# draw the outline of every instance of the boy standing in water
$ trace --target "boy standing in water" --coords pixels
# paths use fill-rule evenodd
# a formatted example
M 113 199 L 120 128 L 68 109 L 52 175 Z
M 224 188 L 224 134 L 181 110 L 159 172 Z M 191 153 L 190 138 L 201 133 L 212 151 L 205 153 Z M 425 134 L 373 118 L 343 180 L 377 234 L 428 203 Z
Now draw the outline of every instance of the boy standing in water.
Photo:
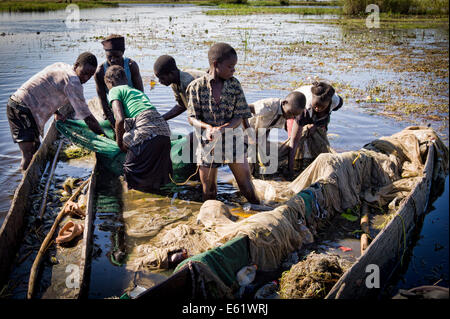
M 106 61 L 98 67 L 95 76 L 96 88 L 100 104 L 104 114 L 114 128 L 114 117 L 108 105 L 107 95 L 108 89 L 104 81 L 104 77 L 108 68 L 113 65 L 118 65 L 124 68 L 127 80 L 127 84 L 131 87 L 144 92 L 143 83 L 137 63 L 130 58 L 124 57 L 125 45 L 124 37 L 116 34 L 112 34 L 103 41 L 101 42 L 105 51 L 106 57 Z
M 46 67 L 23 84 L 9 99 L 7 105 L 7 116 L 14 142 L 19 144 L 22 154 L 21 169 L 26 170 L 33 156 L 40 144 L 39 135 L 43 136 L 45 124 L 54 113 L 56 120 L 66 120 L 57 110 L 70 102 L 75 112 L 75 118 L 84 120 L 90 129 L 97 134 L 105 134 L 97 121 L 90 111 L 84 97 L 82 84 L 86 83 L 94 74 L 97 66 L 97 60 L 95 56 L 87 51 L 79 55 L 73 66 L 63 63 L 56 63 Z
M 288 94 L 284 99 L 276 98 L 268 98 L 257 101 L 248 105 L 253 115 L 248 121 L 248 125 L 245 121 L 244 127 L 250 126 L 255 130 L 256 142 L 256 146 L 268 146 L 267 139 L 272 128 L 287 129 L 286 124 L 287 119 L 293 119 L 302 113 L 305 108 L 305 97 L 302 93 L 294 91 Z M 257 159 L 250 159 L 251 166 L 254 163 L 260 163 L 266 165 L 270 159 L 266 154 L 268 152 L 264 152 L 258 148 L 257 155 Z M 265 133 L 262 137 L 265 141 L 258 141 L 258 129 L 265 129 Z
M 187 87 L 193 80 L 205 75 L 206 72 L 195 70 L 187 70 L 183 71 L 179 70 L 173 57 L 168 55 L 162 55 L 154 62 L 154 72 L 156 77 L 158 77 L 159 81 L 162 85 L 168 86 L 170 85 L 173 91 L 177 104 L 168 112 L 163 115 L 163 118 L 167 121 L 183 113 L 188 108 L 187 97 Z
M 237 53 L 231 46 L 225 43 L 216 43 L 209 49 L 208 56 L 210 68 L 207 74 L 191 82 L 188 88 L 188 111 L 189 121 L 196 129 L 196 137 L 201 140 L 202 147 L 198 147 L 196 152 L 200 178 L 203 190 L 203 200 L 215 199 L 217 192 L 217 168 L 224 164 L 229 166 L 236 180 L 241 192 L 249 202 L 259 204 L 254 185 L 251 180 L 250 171 L 246 156 L 242 154 L 236 154 L 237 144 L 241 138 L 243 148 L 243 133 L 226 146 L 224 135 L 226 129 L 234 129 L 241 125 L 243 119 L 251 118 L 251 113 L 247 103 L 241 86 L 238 80 L 233 76 L 237 62 Z M 222 148 L 222 155 L 219 159 L 213 154 L 218 148 Z M 204 151 L 208 147 L 213 149 L 209 153 L 215 158 L 211 159 Z M 230 152 L 226 152 L 225 148 L 232 149 L 232 159 L 228 156 Z M 203 137 L 199 132 L 206 131 Z M 221 146 L 215 144 L 221 141 Z M 240 155 L 240 160 L 235 159 Z
M 311 85 L 299 87 L 296 91 L 304 94 L 306 101 L 306 107 L 304 111 L 294 119 L 290 134 L 289 147 L 289 158 L 288 167 L 291 177 L 294 169 L 294 160 L 300 160 L 310 162 L 316 158 L 319 154 L 324 153 L 333 152 L 327 137 L 327 131 L 332 111 L 336 111 L 343 106 L 343 98 L 336 94 L 332 86 L 324 82 L 315 82 Z M 302 166 L 306 166 L 304 162 Z

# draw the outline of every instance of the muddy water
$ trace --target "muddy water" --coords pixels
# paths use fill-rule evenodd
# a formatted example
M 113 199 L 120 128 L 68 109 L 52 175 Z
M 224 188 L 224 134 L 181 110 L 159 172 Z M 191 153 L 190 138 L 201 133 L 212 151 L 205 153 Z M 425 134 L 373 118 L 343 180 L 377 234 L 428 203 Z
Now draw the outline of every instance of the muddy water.
M 12 142 L 4 109 L 8 98 L 26 79 L 53 62 L 73 63 L 79 53 L 89 51 L 97 55 L 100 63 L 105 60 L 99 37 L 118 32 L 126 36 L 127 54 L 138 62 L 145 84 L 145 91 L 161 113 L 168 111 L 175 102 L 170 88 L 158 85 L 150 91 L 149 80 L 153 78 L 152 64 L 160 54 L 169 54 L 175 57 L 180 68 L 207 68 L 207 51 L 212 42 L 223 41 L 230 43 L 237 49 L 239 57 L 236 76 L 242 83 L 248 102 L 268 97 L 282 97 L 297 86 L 315 79 L 324 79 L 332 82 L 345 100 L 344 107 L 333 115 L 329 128 L 331 144 L 338 151 L 353 150 L 378 137 L 392 134 L 409 125 L 430 124 L 439 131 L 448 145 L 448 108 L 432 113 L 436 117 L 428 118 L 415 114 L 401 117 L 403 121 L 381 115 L 381 110 L 389 103 L 448 104 L 448 44 L 448 29 L 382 29 L 369 31 L 363 26 L 352 27 L 321 23 L 321 17 L 308 17 L 309 21 L 297 15 L 207 16 L 202 12 L 208 8 L 188 5 L 124 5 L 117 8 L 82 10 L 80 28 L 68 28 L 64 23 L 67 14 L 62 11 L 47 13 L 0 14 L 0 45 L 0 161 L 0 224 L 6 215 L 14 190 L 21 178 L 19 171 L 20 153 L 18 147 Z M 219 192 L 235 192 L 234 188 L 227 182 L 231 174 L 227 168 L 221 168 L 219 175 Z M 173 131 L 185 133 L 190 132 L 185 113 L 169 123 Z M 91 79 L 85 86 L 85 97 L 95 97 L 95 84 Z M 388 100 L 388 103 L 365 102 L 369 94 L 373 99 Z M 412 64 L 425 66 L 422 71 L 411 69 Z M 445 58 L 444 64 L 433 65 L 430 60 L 439 61 Z M 286 137 L 286 132 L 279 132 L 279 139 Z

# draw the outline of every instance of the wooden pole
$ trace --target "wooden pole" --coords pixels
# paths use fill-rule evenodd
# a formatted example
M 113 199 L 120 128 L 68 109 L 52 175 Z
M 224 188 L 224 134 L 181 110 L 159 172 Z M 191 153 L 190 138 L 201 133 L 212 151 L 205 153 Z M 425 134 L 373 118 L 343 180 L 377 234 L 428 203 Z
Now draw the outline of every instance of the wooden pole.
M 42 220 L 43 215 L 45 211 L 47 200 L 48 192 L 54 173 L 59 154 L 60 151 L 63 143 L 62 139 L 61 139 L 54 157 L 50 173 L 45 187 L 43 195 L 43 199 L 41 203 L 39 214 L 39 219 Z
M 360 222 L 361 228 L 364 233 L 361 235 L 360 244 L 361 255 L 363 255 L 370 243 L 370 223 L 369 214 L 370 210 L 369 207 L 366 202 L 363 202 L 361 210 L 362 214 L 362 216 Z
M 79 194 L 82 190 L 88 183 L 91 180 L 92 174 L 72 195 L 66 202 L 60 211 L 53 224 L 52 227 L 42 243 L 32 266 L 29 279 L 28 288 L 27 299 L 31 299 L 33 297 L 36 278 L 38 271 L 42 258 L 46 251 L 57 227 L 59 223 L 65 215 L 67 213 L 65 209 L 69 202 L 73 201 Z

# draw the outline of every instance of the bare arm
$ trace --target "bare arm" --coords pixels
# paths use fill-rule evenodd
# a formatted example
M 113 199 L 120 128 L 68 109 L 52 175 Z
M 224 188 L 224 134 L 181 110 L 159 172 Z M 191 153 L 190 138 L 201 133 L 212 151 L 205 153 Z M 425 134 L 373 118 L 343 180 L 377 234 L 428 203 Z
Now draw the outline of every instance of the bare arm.
M 143 92 L 144 92 L 144 88 L 142 78 L 140 74 L 139 68 L 136 62 L 135 61 L 131 61 L 130 65 L 130 69 L 132 80 L 134 87 L 135 88 Z
M 178 104 L 177 104 L 169 111 L 162 116 L 164 119 L 165 120 L 167 121 L 175 117 L 176 117 L 181 114 L 185 111 L 186 111 L 186 108 Z
M 292 127 L 291 136 L 289 144 L 288 168 L 290 173 L 293 173 L 294 167 L 295 154 L 298 147 L 300 143 L 299 144 L 301 137 L 301 133 L 303 129 L 303 126 L 299 126 L 296 120 L 295 122 L 295 119 Z
M 103 130 L 98 122 L 92 114 L 90 115 L 84 119 L 85 122 L 89 128 L 91 130 L 95 133 L 99 135 L 105 135 L 104 131 Z
M 125 117 L 124 114 L 123 107 L 122 103 L 118 100 L 113 100 L 112 103 L 112 107 L 115 119 L 116 119 L 115 125 L 116 135 L 116 141 L 119 147 L 123 152 L 127 152 L 127 148 L 123 143 L 123 136 L 125 131 L 124 128 Z
M 94 77 L 95 77 L 96 87 L 97 94 L 100 100 L 103 112 L 113 128 L 114 128 L 115 122 L 114 117 L 110 108 L 109 109 L 106 93 L 106 86 L 104 82 L 104 76 L 103 67 L 104 66 L 100 65 Z
M 253 104 L 248 104 L 249 107 L 252 114 L 255 114 L 255 109 Z
M 212 127 L 211 125 L 199 120 L 194 117 L 189 117 L 189 121 L 191 125 L 197 128 L 206 129 L 211 129 Z
M 247 118 L 245 118 L 246 119 L 243 119 L 242 123 L 245 131 L 247 129 L 251 126 L 250 125 Z
M 217 127 L 220 129 L 221 133 L 224 133 L 226 128 L 233 128 L 233 129 L 237 127 L 242 124 L 243 119 L 239 117 L 234 117 L 229 121 L 231 122 L 226 123 L 221 126 Z

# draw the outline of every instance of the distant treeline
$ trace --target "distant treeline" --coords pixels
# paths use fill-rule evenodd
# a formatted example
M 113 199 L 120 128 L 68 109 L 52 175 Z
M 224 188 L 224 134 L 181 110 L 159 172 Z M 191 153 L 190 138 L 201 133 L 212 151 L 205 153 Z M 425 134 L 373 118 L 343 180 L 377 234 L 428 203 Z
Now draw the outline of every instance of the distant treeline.
M 381 12 L 387 13 L 410 14 L 430 14 L 434 15 L 439 14 L 449 14 L 449 4 L 448 0 L 341 0 L 343 3 L 343 10 L 344 14 L 355 15 L 365 13 L 366 6 L 370 4 L 375 4 L 379 6 Z

